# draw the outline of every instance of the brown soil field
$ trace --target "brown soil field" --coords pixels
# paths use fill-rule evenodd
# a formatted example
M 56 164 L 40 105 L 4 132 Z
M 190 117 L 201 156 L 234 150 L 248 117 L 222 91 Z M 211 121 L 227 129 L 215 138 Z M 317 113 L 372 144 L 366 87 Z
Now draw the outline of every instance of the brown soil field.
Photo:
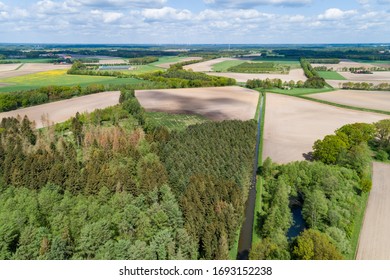
M 13 71 L 18 68 L 21 64 L 0 64 L 0 76 L 2 72 Z
M 0 119 L 7 117 L 14 117 L 27 115 L 31 121 L 35 121 L 36 127 L 39 128 L 47 126 L 47 122 L 42 122 L 42 116 L 48 117 L 50 125 L 57 123 L 63 122 L 67 120 L 78 112 L 82 113 L 87 112 L 91 112 L 96 109 L 100 109 L 118 104 L 120 92 L 118 90 L 113 92 L 103 92 L 70 99 L 26 108 L 0 113 Z
M 373 162 L 373 186 L 369 196 L 368 202 L 362 228 L 360 235 L 358 249 L 356 259 L 361 260 L 390 260 L 390 240 L 389 236 L 390 228 L 390 165 L 388 164 Z
M 341 72 L 340 74 L 350 81 L 361 81 L 359 80 L 366 81 L 385 81 L 390 82 L 390 72 L 386 71 L 380 71 L 378 72 L 373 72 L 373 74 L 356 74 L 349 72 Z
M 203 62 L 193 64 L 184 66 L 183 68 L 186 70 L 192 69 L 193 71 L 198 72 L 208 72 L 213 71 L 212 67 L 216 64 L 221 62 L 233 60 L 238 60 L 240 59 L 232 58 L 218 58 L 216 59 L 215 59 Z
M 380 91 L 372 91 L 350 90 L 340 90 L 340 91 L 320 93 L 310 95 L 310 97 L 318 99 L 332 102 L 340 104 L 347 105 L 364 108 L 380 110 L 386 111 L 390 111 L 390 92 Z
M 159 64 L 155 65 L 159 67 L 168 69 L 171 65 L 181 62 L 185 62 L 195 60 L 199 60 L 203 58 L 200 57 L 184 57 L 186 58 L 181 58 L 179 62 L 174 62 Z
M 362 67 L 367 68 L 376 67 L 379 65 L 370 64 L 366 63 L 362 63 L 356 62 L 349 60 L 341 60 L 339 64 L 312 64 L 313 67 L 324 66 L 325 66 L 328 68 L 333 68 L 335 72 L 336 71 L 342 71 L 342 68 L 346 67 L 349 68 L 358 68 Z M 343 73 L 345 73 L 344 71 Z
M 212 120 L 220 121 L 221 120 L 230 120 L 234 119 L 245 120 L 253 119 L 257 108 L 259 92 L 240 87 L 234 86 L 230 87 L 196 88 L 176 89 L 154 90 L 140 90 L 136 91 L 136 96 L 143 107 L 148 111 L 153 111 L 173 113 L 192 114 L 202 115 Z
M 369 84 L 378 85 L 382 83 L 390 83 L 390 80 L 375 80 L 377 81 L 371 80 L 326 80 L 327 83 L 334 88 L 341 88 L 341 85 L 344 83 L 352 82 L 353 83 L 361 83 L 365 82 Z M 341 74 L 345 75 L 345 72 L 341 72 Z
M 27 63 L 17 70 L 4 71 L 0 71 L 0 79 L 5 78 L 20 76 L 34 73 L 43 72 L 52 70 L 63 69 L 68 69 L 72 66 L 68 65 L 58 65 L 46 63 Z M 18 66 L 21 64 L 17 64 Z
M 259 79 L 263 80 L 268 78 L 271 79 L 280 79 L 283 81 L 289 82 L 289 81 L 293 80 L 296 82 L 300 80 L 305 82 L 307 78 L 306 78 L 302 69 L 293 69 L 291 70 L 290 70 L 289 74 L 255 74 L 237 73 L 233 73 L 227 72 L 223 73 L 215 72 L 211 73 L 207 73 L 208 75 L 219 76 L 227 77 L 235 79 L 238 82 L 247 82 L 247 80 L 254 79 Z
M 323 104 L 294 97 L 268 93 L 266 100 L 266 106 L 264 136 L 263 159 L 269 157 L 274 161 L 278 163 L 286 163 L 299 160 L 304 160 L 306 155 L 312 151 L 312 147 L 315 141 L 322 138 L 327 135 L 333 134 L 335 130 L 346 124 L 358 122 L 372 123 L 384 119 L 390 118 L 389 116 L 380 114 L 345 109 Z

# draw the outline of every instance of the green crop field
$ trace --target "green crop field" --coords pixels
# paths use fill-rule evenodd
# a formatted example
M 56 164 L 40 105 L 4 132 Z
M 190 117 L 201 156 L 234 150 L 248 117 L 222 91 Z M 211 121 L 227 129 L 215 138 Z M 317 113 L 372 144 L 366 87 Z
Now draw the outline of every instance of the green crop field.
M 236 66 L 243 63 L 243 61 L 239 60 L 231 60 L 227 61 L 224 61 L 216 64 L 212 67 L 213 71 L 220 72 L 227 72 L 229 68 Z
M 289 90 L 283 89 L 276 88 L 268 90 L 266 92 L 277 93 L 292 95 L 305 95 L 317 93 L 327 92 L 334 91 L 334 89 L 328 88 L 323 88 L 319 89 L 313 88 L 294 88 Z
M 284 59 L 279 57 L 272 58 L 268 57 L 269 58 L 264 57 L 261 57 L 253 59 L 254 62 L 273 62 L 277 64 L 281 64 L 290 66 L 291 69 L 297 69 L 301 68 L 299 60 L 288 58 Z
M 172 114 L 160 112 L 147 112 L 146 114 L 147 124 L 153 126 L 164 126 L 171 130 L 183 130 L 190 125 L 200 124 L 208 121 L 207 119 L 201 116 L 196 115 L 176 114 Z
M 0 88 L 0 92 L 9 92 L 13 91 L 33 89 L 45 86 L 54 85 L 61 85 L 68 86 L 75 85 L 86 86 L 92 84 L 126 84 L 130 83 L 135 84 L 139 82 L 139 80 L 134 78 L 128 78 L 124 79 L 112 77 L 95 76 L 77 75 L 70 75 L 66 74 L 66 70 L 53 70 L 49 71 L 31 74 L 15 77 L 3 79 L 0 80 L 0 83 L 10 84 Z
M 318 71 L 319 76 L 325 79 L 332 80 L 346 80 L 346 78 L 342 76 L 342 75 L 337 72 L 333 71 Z
M 158 66 L 160 64 L 169 63 L 173 63 L 178 62 L 183 58 L 185 57 L 171 56 L 163 56 L 165 57 L 160 57 L 159 60 L 148 65 Z
M 227 69 L 229 71 L 227 72 L 242 73 L 258 73 L 279 74 L 288 74 L 290 69 L 290 67 L 286 65 L 277 64 L 273 62 L 258 62 L 254 63 L 248 62 L 243 62 L 238 65 L 233 66 Z

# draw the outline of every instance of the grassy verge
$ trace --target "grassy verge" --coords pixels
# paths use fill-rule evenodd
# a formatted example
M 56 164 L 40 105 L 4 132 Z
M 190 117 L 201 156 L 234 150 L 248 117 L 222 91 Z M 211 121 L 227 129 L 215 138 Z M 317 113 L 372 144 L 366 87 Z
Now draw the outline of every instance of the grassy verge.
M 319 89 L 313 88 L 294 88 L 289 90 L 285 89 L 274 88 L 266 91 L 268 92 L 281 94 L 298 96 L 302 95 L 315 94 L 317 93 L 330 92 L 335 90 L 332 88 L 323 88 Z
M 263 180 L 261 176 L 257 176 L 256 188 L 256 192 L 255 213 L 252 236 L 252 246 L 259 242 L 260 238 L 257 233 L 256 230 L 260 225 L 258 223 L 257 217 L 257 213 L 261 213 L 261 201 L 263 185 Z M 266 94 L 264 94 L 264 99 L 261 124 L 261 136 L 258 157 L 258 167 L 261 167 L 263 162 L 262 153 L 263 155 L 263 139 L 265 118 L 266 104 Z M 259 106 L 257 112 L 257 116 L 258 118 L 259 110 Z
M 229 259 L 231 260 L 235 260 L 237 259 L 238 251 L 238 246 L 240 234 L 241 227 L 240 227 L 237 232 L 236 235 L 235 243 L 234 244 L 230 250 L 229 251 Z
M 333 71 L 318 71 L 319 76 L 325 79 L 334 80 L 346 80 L 346 78 L 341 75 L 337 72 Z
M 369 194 L 370 193 L 364 193 L 361 200 L 360 205 L 359 212 L 355 219 L 354 224 L 354 226 L 351 238 L 351 252 L 347 257 L 347 259 L 352 260 L 354 260 L 356 257 L 358 246 L 359 239 L 364 219 L 364 217 L 368 200 Z

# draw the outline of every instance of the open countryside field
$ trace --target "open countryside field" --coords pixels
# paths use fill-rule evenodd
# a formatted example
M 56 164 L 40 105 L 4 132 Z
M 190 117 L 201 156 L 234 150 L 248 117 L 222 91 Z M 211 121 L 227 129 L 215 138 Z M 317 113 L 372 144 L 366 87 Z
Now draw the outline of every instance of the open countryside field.
M 53 70 L 51 71 L 41 72 L 37 73 L 3 79 L 0 79 L 0 83 L 6 84 L 2 87 L 0 87 L 0 92 L 7 92 L 21 90 L 25 90 L 37 88 L 44 86 L 55 85 L 77 85 L 84 86 L 97 83 L 109 84 L 110 83 L 114 84 L 118 83 L 136 83 L 140 81 L 133 78 L 121 79 L 113 77 L 95 76 L 75 75 L 70 75 L 66 74 L 66 70 Z
M 362 81 L 360 80 L 367 81 L 386 81 L 386 79 L 389 83 L 390 79 L 390 72 L 381 71 L 379 72 L 373 72 L 373 74 L 356 74 L 349 72 L 345 72 L 341 73 L 342 76 L 351 81 Z
M 23 64 L 0 64 L 0 78 L 1 76 L 4 72 L 15 71 L 16 69 L 22 65 Z
M 389 237 L 390 227 L 390 187 L 390 165 L 388 164 L 373 162 L 373 186 L 369 196 L 367 207 L 361 232 L 360 236 L 358 249 L 356 259 L 361 260 L 390 260 L 390 241 Z
M 142 90 L 136 91 L 136 96 L 143 107 L 148 111 L 165 112 L 183 114 L 198 114 L 213 120 L 233 120 L 231 119 L 246 120 L 253 119 L 256 111 L 258 100 L 259 92 L 235 86 L 230 87 L 199 88 L 177 89 L 153 90 Z
M 118 104 L 120 92 L 118 90 L 113 92 L 103 92 L 70 99 L 66 100 L 49 103 L 2 113 L 0 113 L 0 120 L 6 117 L 14 117 L 27 115 L 30 120 L 35 122 L 37 129 L 48 125 L 46 123 L 53 124 L 63 122 L 78 113 L 91 112 L 95 110 L 104 108 Z M 42 121 L 42 117 L 47 117 L 50 122 Z
M 290 70 L 289 74 L 258 74 L 236 73 L 232 73 L 228 72 L 220 73 L 207 73 L 207 74 L 215 76 L 229 77 L 230 78 L 236 79 L 237 82 L 247 82 L 247 80 L 254 79 L 259 79 L 263 80 L 268 78 L 271 79 L 280 79 L 284 81 L 288 82 L 292 80 L 296 82 L 299 81 L 306 81 L 306 77 L 302 69 L 293 69 L 291 70 Z
M 173 57 L 169 59 L 165 59 L 165 60 L 160 58 L 159 62 L 157 62 L 153 63 L 153 65 L 166 69 L 170 67 L 172 65 L 181 62 L 185 62 L 194 60 L 198 60 L 203 59 L 200 57 Z
M 13 70 L 5 71 L 0 71 L 0 79 L 21 76 L 35 73 L 61 69 L 68 69 L 72 66 L 68 65 L 64 65 L 44 63 L 25 63 L 27 64 L 23 64 L 20 68 L 20 64 L 16 64 L 17 66 Z
M 356 107 L 372 109 L 386 111 L 390 111 L 390 92 L 380 91 L 372 91 L 350 90 L 341 90 L 337 91 L 324 93 L 312 94 L 310 97 L 317 99 L 322 100 L 333 102 L 339 104 L 347 105 Z
M 359 67 L 367 68 L 376 67 L 376 65 L 370 63 L 366 63 L 356 62 L 351 60 L 343 59 L 345 60 L 341 60 L 340 63 L 336 64 L 317 64 L 313 63 L 312 66 L 315 67 L 321 66 L 325 66 L 330 69 L 332 69 L 335 71 L 339 71 L 337 72 L 343 71 L 343 68 L 361 68 Z
M 315 141 L 329 134 L 333 134 L 335 130 L 346 124 L 358 122 L 363 122 L 370 123 L 389 118 L 389 116 L 385 115 L 339 108 L 294 97 L 270 93 L 267 94 L 264 133 L 263 160 L 269 157 L 274 161 L 278 163 L 286 163 L 299 160 L 305 160 L 304 155 L 312 151 L 312 147 Z
M 213 71 L 213 66 L 219 63 L 227 61 L 239 61 L 241 62 L 242 60 L 235 58 L 228 58 L 224 57 L 226 58 L 219 58 L 211 60 L 193 64 L 187 65 L 183 67 L 186 70 L 192 69 L 193 71 L 198 72 L 209 72 Z
M 330 79 L 331 80 L 345 80 L 347 79 L 340 74 L 340 73 L 333 71 L 318 71 L 318 75 L 326 80 Z

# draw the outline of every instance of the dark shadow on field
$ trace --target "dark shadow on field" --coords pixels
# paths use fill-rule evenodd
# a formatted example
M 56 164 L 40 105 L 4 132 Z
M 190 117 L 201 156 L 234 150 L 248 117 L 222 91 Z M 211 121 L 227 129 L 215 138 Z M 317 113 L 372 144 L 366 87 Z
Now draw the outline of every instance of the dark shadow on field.
M 304 153 L 302 154 L 305 160 L 310 161 L 314 161 L 313 152 L 307 152 L 309 153 Z
M 182 114 L 196 114 L 204 116 L 212 120 L 219 121 L 224 120 L 235 119 L 234 114 L 229 114 L 230 109 L 234 109 L 235 113 L 242 106 L 244 109 L 249 103 L 239 100 L 240 95 L 236 94 L 238 98 L 220 97 L 212 97 L 208 99 L 204 99 L 198 98 L 194 95 L 184 96 L 157 91 L 152 91 L 144 92 L 141 94 L 137 94 L 137 97 L 142 106 L 148 111 L 164 112 Z M 210 95 L 223 95 L 223 90 L 222 93 L 215 94 L 210 92 Z M 227 105 L 227 109 L 223 107 Z

